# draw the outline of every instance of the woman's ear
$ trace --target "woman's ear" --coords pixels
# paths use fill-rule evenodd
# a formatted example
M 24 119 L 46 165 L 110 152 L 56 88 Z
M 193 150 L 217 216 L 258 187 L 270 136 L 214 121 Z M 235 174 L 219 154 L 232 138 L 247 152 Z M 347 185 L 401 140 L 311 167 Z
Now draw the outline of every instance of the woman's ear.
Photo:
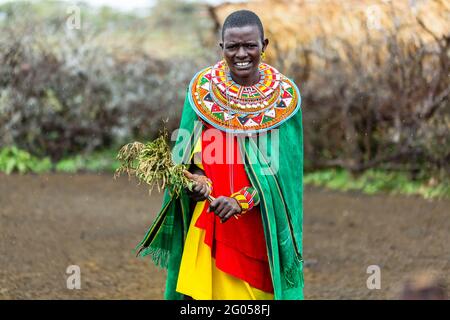
M 266 39 L 264 39 L 263 44 L 262 51 L 265 51 L 269 43 L 269 41 L 266 37 Z
M 223 42 L 219 43 L 220 48 L 223 50 L 223 43 L 221 43 Z

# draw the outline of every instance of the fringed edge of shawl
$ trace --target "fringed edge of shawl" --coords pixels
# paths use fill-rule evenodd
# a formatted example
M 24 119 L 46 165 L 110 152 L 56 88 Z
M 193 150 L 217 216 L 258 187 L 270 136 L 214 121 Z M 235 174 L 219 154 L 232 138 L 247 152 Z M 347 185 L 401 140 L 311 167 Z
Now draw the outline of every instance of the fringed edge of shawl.
M 159 248 L 154 248 L 150 246 L 140 249 L 140 250 L 137 255 L 141 258 L 146 257 L 144 256 L 150 255 L 152 260 L 154 264 L 160 268 L 167 269 L 168 267 L 169 256 L 170 254 L 169 250 L 167 250 Z M 136 248 L 134 251 L 136 252 Z

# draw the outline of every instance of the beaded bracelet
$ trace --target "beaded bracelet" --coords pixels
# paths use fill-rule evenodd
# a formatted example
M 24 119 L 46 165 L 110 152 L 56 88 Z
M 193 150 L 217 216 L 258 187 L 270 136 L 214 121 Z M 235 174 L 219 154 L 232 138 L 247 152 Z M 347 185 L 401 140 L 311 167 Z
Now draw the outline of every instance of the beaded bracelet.
M 233 193 L 230 197 L 236 199 L 241 208 L 241 213 L 239 214 L 244 214 L 251 210 L 254 206 L 259 204 L 260 200 L 259 195 L 256 189 L 251 187 L 245 187 L 243 188 L 237 192 Z

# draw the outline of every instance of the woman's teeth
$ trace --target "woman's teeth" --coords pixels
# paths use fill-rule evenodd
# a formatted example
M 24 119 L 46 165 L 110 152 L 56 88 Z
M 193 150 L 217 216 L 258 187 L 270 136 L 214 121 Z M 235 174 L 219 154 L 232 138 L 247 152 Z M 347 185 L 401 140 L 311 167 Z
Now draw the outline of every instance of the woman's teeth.
M 235 64 L 240 67 L 244 67 L 250 64 L 250 62 L 240 62 Z

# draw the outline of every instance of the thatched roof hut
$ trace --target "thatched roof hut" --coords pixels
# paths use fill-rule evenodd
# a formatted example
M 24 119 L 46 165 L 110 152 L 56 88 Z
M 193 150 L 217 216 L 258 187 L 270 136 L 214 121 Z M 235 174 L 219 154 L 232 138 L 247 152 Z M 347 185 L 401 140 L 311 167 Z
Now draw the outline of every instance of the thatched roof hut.
M 212 8 L 211 12 L 217 28 L 221 25 L 228 14 L 239 9 L 249 9 L 257 13 L 262 20 L 271 43 L 268 53 L 273 59 L 277 52 L 285 52 L 295 48 L 300 45 L 309 47 L 313 50 L 317 42 L 325 40 L 333 43 L 334 39 L 346 40 L 353 44 L 357 44 L 360 39 L 369 37 L 373 39 L 382 38 L 389 32 L 394 32 L 403 40 L 425 42 L 450 34 L 450 2 L 446 0 L 348 0 L 344 1 L 340 0 L 254 0 L 240 3 L 225 3 Z M 327 44 L 337 48 L 332 43 Z

